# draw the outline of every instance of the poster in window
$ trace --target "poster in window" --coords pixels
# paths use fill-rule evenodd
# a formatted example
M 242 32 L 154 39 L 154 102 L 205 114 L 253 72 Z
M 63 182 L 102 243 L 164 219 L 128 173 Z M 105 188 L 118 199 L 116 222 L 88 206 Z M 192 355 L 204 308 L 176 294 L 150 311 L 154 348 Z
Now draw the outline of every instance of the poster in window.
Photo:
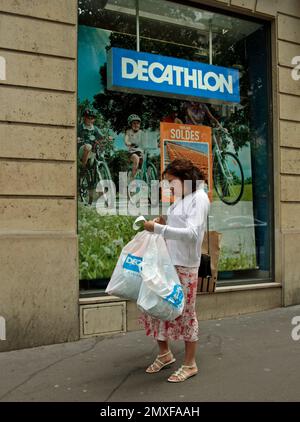
M 205 183 L 207 186 L 207 191 L 211 202 L 212 200 L 213 185 L 212 178 L 212 152 L 211 129 L 210 127 L 202 125 L 191 125 L 163 122 L 160 123 L 161 150 L 161 173 L 170 162 L 177 158 L 185 158 L 191 160 L 196 167 L 203 173 Z M 164 190 L 162 200 L 165 201 L 173 201 L 168 195 L 166 190 Z

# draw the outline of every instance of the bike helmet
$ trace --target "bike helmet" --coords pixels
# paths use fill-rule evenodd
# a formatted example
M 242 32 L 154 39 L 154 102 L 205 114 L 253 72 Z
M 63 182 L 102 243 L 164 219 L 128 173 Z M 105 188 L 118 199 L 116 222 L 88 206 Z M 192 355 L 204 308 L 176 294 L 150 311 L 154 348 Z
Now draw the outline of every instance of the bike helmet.
M 91 108 L 86 108 L 83 113 L 83 116 L 90 117 L 96 117 L 97 115 L 97 114 L 96 110 L 95 110 Z
M 137 115 L 135 114 L 131 114 L 128 118 L 128 125 L 132 125 L 130 124 L 134 121 L 138 121 L 141 122 L 141 118 Z

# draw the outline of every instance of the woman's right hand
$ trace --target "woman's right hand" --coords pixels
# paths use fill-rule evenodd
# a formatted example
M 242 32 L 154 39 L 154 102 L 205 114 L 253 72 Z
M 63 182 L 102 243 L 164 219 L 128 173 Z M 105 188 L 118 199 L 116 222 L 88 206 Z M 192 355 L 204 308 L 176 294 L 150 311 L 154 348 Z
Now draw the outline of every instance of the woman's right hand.
M 158 216 L 160 217 L 155 218 L 153 221 L 159 224 L 166 225 L 166 221 L 164 217 L 162 216 Z

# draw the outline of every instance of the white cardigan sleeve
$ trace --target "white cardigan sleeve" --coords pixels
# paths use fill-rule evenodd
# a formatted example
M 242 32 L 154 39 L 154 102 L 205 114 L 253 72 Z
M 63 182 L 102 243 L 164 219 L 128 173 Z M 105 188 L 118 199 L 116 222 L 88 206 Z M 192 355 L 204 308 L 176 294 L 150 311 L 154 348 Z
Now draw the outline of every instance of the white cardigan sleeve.
M 162 225 L 154 222 L 154 232 L 162 235 L 165 239 L 169 239 L 187 241 L 195 241 L 199 238 L 199 233 L 203 226 L 203 224 L 206 224 L 205 207 L 199 202 L 195 198 L 189 205 L 186 211 L 186 227 L 182 228 L 177 227 L 173 227 L 169 225 Z
M 172 227 L 168 225 L 163 225 L 156 223 L 154 223 L 154 232 L 158 234 L 161 234 L 165 239 L 182 240 L 196 240 L 197 238 L 197 231 L 195 231 L 195 229 L 191 227 L 183 228 Z

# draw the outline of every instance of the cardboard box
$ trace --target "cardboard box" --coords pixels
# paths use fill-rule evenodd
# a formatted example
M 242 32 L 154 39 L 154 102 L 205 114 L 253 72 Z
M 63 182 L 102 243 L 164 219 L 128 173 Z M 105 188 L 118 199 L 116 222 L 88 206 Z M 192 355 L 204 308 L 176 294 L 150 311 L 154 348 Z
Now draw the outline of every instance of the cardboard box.
M 215 291 L 218 274 L 218 264 L 220 251 L 221 241 L 222 234 L 216 231 L 209 231 L 209 254 L 211 258 L 211 267 L 212 277 L 206 278 L 198 278 L 198 285 L 197 292 L 202 293 L 212 293 Z M 208 253 L 208 249 L 207 232 L 204 237 L 203 244 L 202 243 L 201 253 Z

